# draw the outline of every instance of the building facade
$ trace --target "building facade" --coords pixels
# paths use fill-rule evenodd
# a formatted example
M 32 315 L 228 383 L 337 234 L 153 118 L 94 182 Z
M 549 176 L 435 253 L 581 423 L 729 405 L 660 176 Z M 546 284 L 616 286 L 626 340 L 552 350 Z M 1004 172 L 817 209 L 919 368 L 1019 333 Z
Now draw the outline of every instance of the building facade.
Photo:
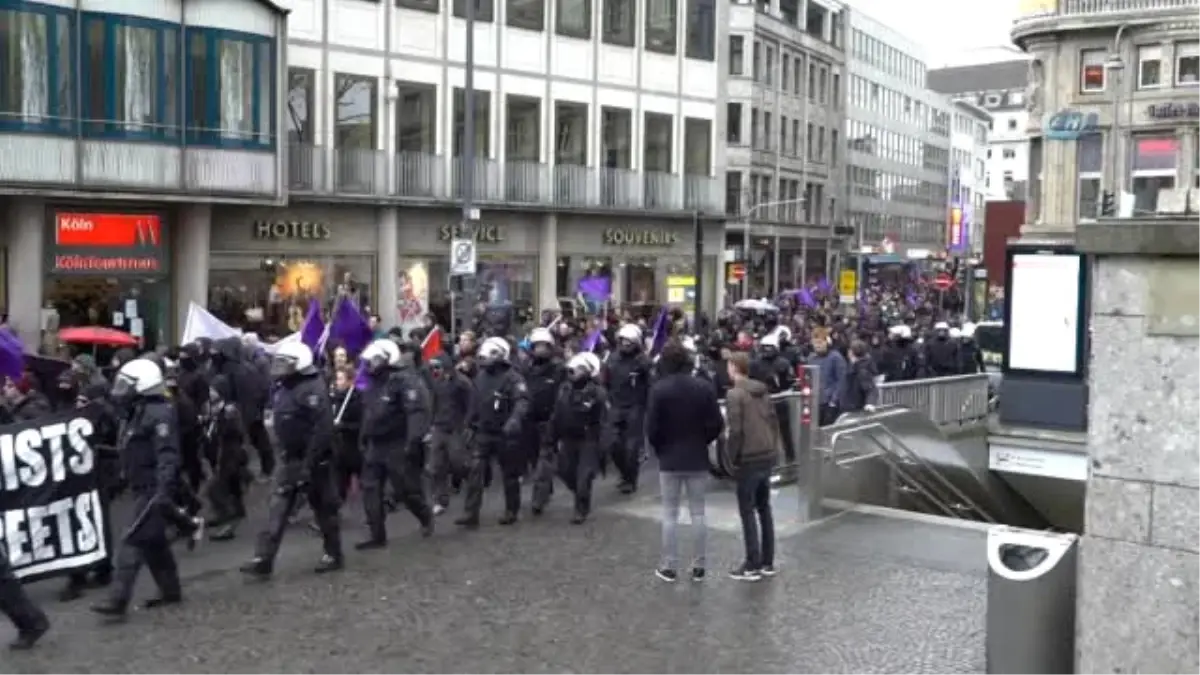
M 726 147 L 725 204 L 730 220 L 727 236 L 728 257 L 743 262 L 744 284 L 733 289 L 740 296 L 743 287 L 751 295 L 773 294 L 829 274 L 834 253 L 841 249 L 841 235 L 834 229 L 844 222 L 845 192 L 845 162 L 844 139 L 846 100 L 845 8 L 840 4 L 813 0 L 765 0 L 761 2 L 734 2 L 729 6 L 728 67 L 725 138 Z
M 8 279 L 52 277 L 32 294 L 7 293 L 9 316 L 28 343 L 63 325 L 102 322 L 145 334 L 147 345 L 178 338 L 190 301 L 208 306 L 223 321 L 267 334 L 286 334 L 312 296 L 331 304 L 339 294 L 351 294 L 386 325 L 419 323 L 427 312 L 447 319 L 450 240 L 470 236 L 478 243 L 479 265 L 470 302 L 554 308 L 559 297 L 575 297 L 579 278 L 606 276 L 616 302 L 666 303 L 669 288 L 696 283 L 695 234 L 704 235 L 703 282 L 709 309 L 719 297 L 723 232 L 723 143 L 719 142 L 724 56 L 716 41 L 725 6 L 712 0 L 480 1 L 474 31 L 475 171 L 465 171 L 465 26 L 463 2 L 335 0 L 294 0 L 287 13 L 263 0 L 196 0 L 146 3 L 129 0 L 54 0 L 63 6 L 0 0 L 0 11 L 36 17 L 50 42 L 67 40 L 83 21 L 83 62 L 114 63 L 118 71 L 84 75 L 79 100 L 62 101 L 69 71 L 58 57 L 23 64 L 47 73 L 29 81 L 20 100 L 0 102 L 0 168 Z M 465 221 L 461 205 L 468 173 L 478 218 Z M 23 45 L 29 36 L 0 22 L 0 41 Z M 232 38 L 254 29 L 262 36 L 244 46 Z M 117 59 L 139 48 L 159 60 Z M 149 92 L 143 99 L 125 93 L 131 80 Z M 90 119 L 138 121 L 99 125 L 93 140 Z M 60 169 L 26 157 L 60 157 Z M 84 237 L 83 232 L 125 232 L 116 244 L 106 234 Z M 156 234 L 150 251 L 142 233 L 151 224 Z M 161 122 L 179 118 L 180 134 Z
M 944 248 L 948 213 L 952 112 L 949 98 L 926 89 L 926 66 L 917 47 L 891 29 L 859 12 L 851 12 L 848 50 L 850 79 L 848 84 L 849 112 L 846 135 L 848 147 L 848 220 L 858 233 L 860 249 L 883 247 L 901 255 L 908 250 L 935 251 Z
M 969 102 L 989 113 L 993 119 L 988 134 L 988 150 L 986 162 L 986 178 L 987 198 L 991 200 L 1023 200 L 1028 183 L 1029 151 L 1028 141 L 1029 113 L 1026 97 L 1029 69 L 1028 58 L 999 62 L 929 70 L 927 79 L 929 88 L 959 101 Z
M 954 101 L 951 125 L 951 159 L 949 192 L 950 214 L 947 222 L 946 247 L 951 254 L 972 258 L 981 253 L 986 223 L 987 180 L 986 167 L 989 153 L 988 130 L 994 121 L 989 113 L 967 101 Z

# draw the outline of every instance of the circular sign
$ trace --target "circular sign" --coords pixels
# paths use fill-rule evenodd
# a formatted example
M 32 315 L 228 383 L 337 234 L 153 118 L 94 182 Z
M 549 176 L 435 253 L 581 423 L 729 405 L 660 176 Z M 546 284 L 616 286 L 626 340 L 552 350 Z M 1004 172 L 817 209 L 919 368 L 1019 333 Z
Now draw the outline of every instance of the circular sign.
M 454 250 L 454 259 L 456 264 L 463 265 L 470 263 L 474 255 L 474 246 L 473 242 L 467 241 L 462 241 L 455 245 Z
M 934 286 L 940 290 L 948 290 L 953 284 L 953 280 L 950 275 L 943 273 L 937 276 L 934 281 Z

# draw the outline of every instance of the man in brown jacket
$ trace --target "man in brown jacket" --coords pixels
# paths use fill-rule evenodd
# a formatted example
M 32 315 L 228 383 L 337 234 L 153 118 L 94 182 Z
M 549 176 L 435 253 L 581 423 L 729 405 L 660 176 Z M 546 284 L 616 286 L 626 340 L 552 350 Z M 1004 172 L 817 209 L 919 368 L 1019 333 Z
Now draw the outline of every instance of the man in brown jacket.
M 729 573 L 732 578 L 745 581 L 757 581 L 766 576 L 774 576 L 774 530 L 770 499 L 770 477 L 782 445 L 778 419 L 766 385 L 749 377 L 749 358 L 747 353 L 733 353 L 728 362 L 728 371 L 733 384 L 726 397 L 728 436 L 726 450 L 734 468 L 740 517 L 742 522 L 745 550 L 745 561 Z

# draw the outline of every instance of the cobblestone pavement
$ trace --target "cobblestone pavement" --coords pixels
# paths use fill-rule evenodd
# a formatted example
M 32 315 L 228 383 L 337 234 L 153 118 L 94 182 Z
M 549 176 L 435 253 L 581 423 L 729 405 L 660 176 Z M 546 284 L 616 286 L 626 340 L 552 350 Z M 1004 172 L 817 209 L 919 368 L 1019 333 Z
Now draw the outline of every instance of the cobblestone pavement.
M 806 529 L 781 527 L 778 576 L 753 585 L 729 580 L 723 573 L 739 561 L 741 543 L 731 494 L 710 494 L 710 578 L 703 583 L 664 584 L 651 575 L 658 552 L 657 506 L 653 495 L 622 499 L 599 485 L 602 505 L 594 519 L 582 527 L 568 525 L 569 508 L 561 493 L 545 517 L 504 528 L 493 524 L 498 497 L 490 492 L 486 503 L 493 516 L 477 533 L 455 532 L 446 515 L 433 539 L 421 541 L 412 518 L 402 512 L 391 517 L 394 535 L 387 551 L 350 554 L 346 571 L 319 578 L 308 571 L 319 553 L 319 541 L 301 527 L 289 531 L 273 581 L 245 581 L 234 569 L 250 554 L 252 526 L 236 542 L 204 544 L 193 553 L 180 552 L 187 602 L 171 609 L 134 612 L 125 625 L 102 625 L 86 609 L 92 597 L 66 605 L 54 601 L 58 581 L 36 584 L 31 590 L 50 612 L 54 627 L 35 651 L 0 656 L 0 673 L 127 672 L 808 672 L 983 672 L 983 603 L 982 534 L 852 513 Z M 348 547 L 362 535 L 357 503 L 346 509 Z M 154 592 L 146 574 L 138 597 Z M 680 550 L 689 550 L 686 527 Z

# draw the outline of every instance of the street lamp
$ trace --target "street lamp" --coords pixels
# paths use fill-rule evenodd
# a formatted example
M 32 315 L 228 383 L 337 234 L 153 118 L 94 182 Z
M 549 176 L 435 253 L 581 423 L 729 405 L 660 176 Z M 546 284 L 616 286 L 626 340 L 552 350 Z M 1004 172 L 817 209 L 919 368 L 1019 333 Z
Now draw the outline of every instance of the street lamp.
M 749 266 L 750 256 L 751 221 L 756 212 L 760 209 L 777 206 L 796 204 L 803 205 L 808 200 L 804 197 L 794 199 L 780 200 L 764 202 L 751 206 L 743 217 L 742 224 L 743 229 L 742 256 L 743 262 Z M 748 298 L 749 268 L 741 281 L 742 299 Z M 778 268 L 775 273 L 778 279 Z
M 1123 92 L 1125 63 L 1121 55 L 1121 40 L 1126 29 L 1130 24 L 1126 23 L 1118 27 L 1110 52 L 1105 61 L 1104 68 L 1106 75 L 1106 80 L 1112 79 L 1113 93 L 1109 137 L 1108 160 L 1108 189 L 1116 195 L 1118 191 L 1119 176 L 1117 167 L 1119 138 L 1118 133 L 1121 101 Z

